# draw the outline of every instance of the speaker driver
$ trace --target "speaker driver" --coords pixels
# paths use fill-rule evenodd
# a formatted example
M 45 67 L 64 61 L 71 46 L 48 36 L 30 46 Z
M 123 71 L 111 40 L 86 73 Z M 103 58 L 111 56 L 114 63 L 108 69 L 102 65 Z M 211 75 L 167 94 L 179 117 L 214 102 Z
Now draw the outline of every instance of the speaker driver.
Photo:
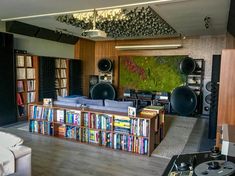
M 188 87 L 186 86 L 182 86 L 174 89 L 171 95 L 171 99 L 170 100 L 173 110 L 181 115 L 188 115 L 194 112 L 196 108 L 197 104 L 197 97 L 194 91 Z
M 211 94 L 207 94 L 209 95 L 206 95 L 205 100 L 206 103 L 210 105 L 211 103 Z
M 194 72 L 198 67 L 197 63 L 192 58 L 188 57 L 184 58 L 180 63 L 180 71 L 184 74 L 188 75 Z
M 91 98 L 94 99 L 107 99 L 114 100 L 116 95 L 116 93 L 114 87 L 109 83 L 101 82 L 97 84 L 91 89 Z
M 104 58 L 104 59 L 99 60 L 98 64 L 98 68 L 100 72 L 108 72 L 112 71 L 112 61 L 109 59 Z
M 212 88 L 212 82 L 210 81 L 206 83 L 206 90 L 210 92 L 211 92 Z

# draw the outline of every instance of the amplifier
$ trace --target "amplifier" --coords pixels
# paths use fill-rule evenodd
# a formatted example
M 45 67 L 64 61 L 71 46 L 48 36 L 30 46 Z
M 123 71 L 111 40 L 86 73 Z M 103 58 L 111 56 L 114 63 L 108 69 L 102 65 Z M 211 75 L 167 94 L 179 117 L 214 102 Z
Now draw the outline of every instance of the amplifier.
M 123 96 L 126 97 L 136 97 L 135 90 L 133 89 L 126 89 L 124 92 Z
M 152 92 L 140 91 L 138 92 L 137 93 L 137 97 L 140 99 L 153 99 L 153 95 Z
M 163 100 L 168 101 L 169 99 L 169 93 L 167 92 L 156 92 L 155 94 L 155 98 L 154 96 L 155 100 Z

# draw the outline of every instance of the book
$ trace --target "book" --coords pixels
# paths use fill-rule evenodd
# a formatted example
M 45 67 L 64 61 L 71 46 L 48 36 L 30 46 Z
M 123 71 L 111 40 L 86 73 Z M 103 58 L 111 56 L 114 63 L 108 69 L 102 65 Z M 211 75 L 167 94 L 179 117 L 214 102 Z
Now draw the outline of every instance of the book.
M 27 79 L 35 79 L 35 69 L 33 68 L 27 68 Z
M 19 67 L 24 67 L 24 56 L 23 55 L 19 55 L 17 56 L 16 57 L 16 66 Z
M 136 117 L 136 108 L 134 107 L 128 106 L 128 116 Z
M 26 67 L 32 67 L 32 56 L 26 56 Z
M 17 74 L 17 79 L 26 79 L 26 69 L 24 68 L 17 68 L 16 71 L 17 71 L 16 76 Z
M 18 81 L 17 82 L 17 92 L 24 92 L 24 85 L 22 80 Z
M 164 107 L 162 106 L 147 106 L 142 109 L 144 110 L 154 111 L 158 113 L 160 112 L 158 111 L 164 110 Z

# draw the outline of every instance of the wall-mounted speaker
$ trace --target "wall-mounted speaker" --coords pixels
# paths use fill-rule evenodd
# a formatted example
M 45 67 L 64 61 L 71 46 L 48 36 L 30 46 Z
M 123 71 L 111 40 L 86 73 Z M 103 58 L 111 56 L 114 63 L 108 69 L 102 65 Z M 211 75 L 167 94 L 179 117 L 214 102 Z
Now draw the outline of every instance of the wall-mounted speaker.
M 99 80 L 99 79 L 98 75 L 89 75 L 89 98 L 91 98 L 91 91 L 93 87 L 97 84 L 98 84 Z
M 210 112 L 211 100 L 211 94 L 212 84 L 210 79 L 204 79 L 203 90 L 203 104 L 202 115 L 209 116 Z
M 112 71 L 113 65 L 112 61 L 110 59 L 104 58 L 102 59 L 100 59 L 98 63 L 98 68 L 100 72 L 106 72 L 104 73 L 111 72 Z
M 187 57 L 183 59 L 180 63 L 180 69 L 181 73 L 188 75 L 191 74 L 199 69 L 199 67 L 195 60 L 189 57 Z
M 116 93 L 114 87 L 109 83 L 101 82 L 97 84 L 91 89 L 91 98 L 94 99 L 107 99 L 114 100 L 116 96 Z

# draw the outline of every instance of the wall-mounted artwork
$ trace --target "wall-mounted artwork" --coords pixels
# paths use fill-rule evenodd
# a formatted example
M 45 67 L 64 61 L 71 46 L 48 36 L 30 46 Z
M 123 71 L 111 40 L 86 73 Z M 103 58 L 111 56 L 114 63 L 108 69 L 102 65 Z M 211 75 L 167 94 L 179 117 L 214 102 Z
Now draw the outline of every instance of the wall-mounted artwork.
M 152 57 L 146 56 L 123 56 L 119 58 L 120 65 L 119 69 L 119 89 L 122 90 L 129 88 L 130 89 L 150 91 L 160 91 L 171 92 L 175 88 L 185 83 L 186 79 L 185 75 L 181 74 L 179 69 L 179 65 L 182 59 L 183 59 L 187 56 L 158 56 Z

